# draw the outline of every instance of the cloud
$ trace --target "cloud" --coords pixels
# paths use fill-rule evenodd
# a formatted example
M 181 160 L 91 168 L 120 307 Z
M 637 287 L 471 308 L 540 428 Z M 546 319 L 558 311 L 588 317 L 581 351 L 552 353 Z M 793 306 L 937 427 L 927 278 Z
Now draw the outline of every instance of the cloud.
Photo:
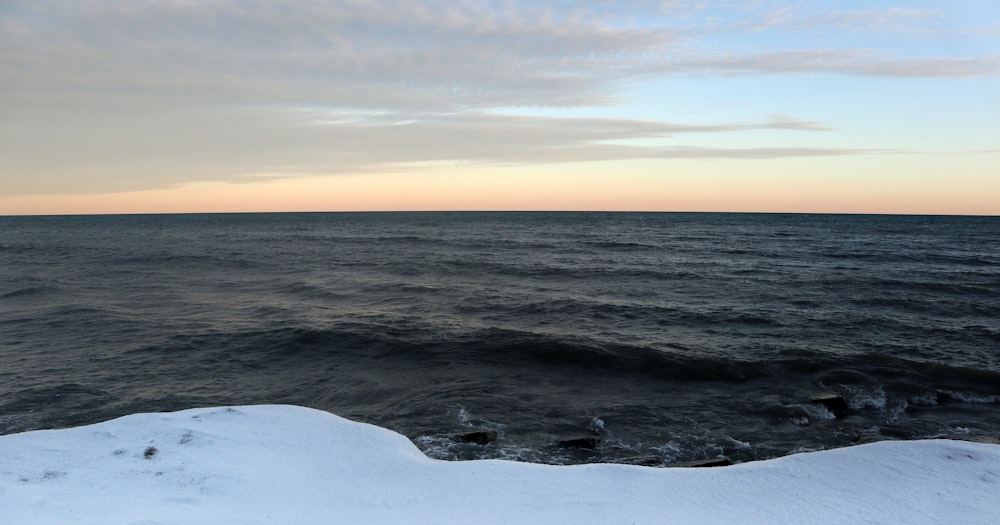
M 32 4 L 18 20 L 5 25 L 7 49 L 0 57 L 24 97 L 40 88 L 50 92 L 61 86 L 72 87 L 76 97 L 84 86 L 92 97 L 155 96 L 193 102 L 251 102 L 261 100 L 324 104 L 360 108 L 459 109 L 518 105 L 571 106 L 608 103 L 622 62 L 671 39 L 669 32 L 614 28 L 602 23 L 535 8 L 506 9 L 478 2 L 319 2 L 285 3 L 207 2 L 203 5 L 173 2 L 83 2 L 60 5 Z
M 454 110 L 517 106 L 560 107 L 613 104 L 625 82 L 657 75 L 695 72 L 713 74 L 781 74 L 807 72 L 916 77 L 963 77 L 1000 74 L 1000 56 L 896 56 L 870 49 L 756 49 L 734 42 L 721 49 L 698 39 L 723 31 L 740 32 L 743 25 L 814 27 L 884 27 L 886 19 L 906 21 L 931 15 L 919 9 L 801 14 L 782 22 L 780 4 L 752 15 L 749 21 L 714 26 L 702 12 L 683 3 L 666 4 L 645 1 L 618 8 L 609 3 L 559 2 L 548 4 L 508 2 L 350 1 L 325 2 L 157 1 L 11 1 L 0 26 L 0 64 L 5 72 L 7 104 L 101 104 L 111 98 L 115 103 L 156 104 L 282 103 L 319 104 L 358 109 Z

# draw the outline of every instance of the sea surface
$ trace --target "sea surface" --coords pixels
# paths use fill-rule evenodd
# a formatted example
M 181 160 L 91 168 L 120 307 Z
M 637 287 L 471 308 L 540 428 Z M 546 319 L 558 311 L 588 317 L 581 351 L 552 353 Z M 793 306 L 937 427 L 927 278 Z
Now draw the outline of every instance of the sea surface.
M 617 462 L 657 465 L 723 457 L 742 462 L 875 440 L 1000 434 L 1000 218 L 773 214 L 571 213 L 480 213 L 476 212 L 0 217 L 0 434 L 81 425 L 136 412 L 167 411 L 199 406 L 286 403 L 314 407 L 402 432 L 431 457 L 446 459 L 498 458 L 558 464 Z M 845 398 L 849 410 L 836 414 L 809 399 L 818 392 L 833 392 Z M 488 443 L 465 442 L 463 435 L 483 431 Z M 590 437 L 593 450 L 562 443 Z

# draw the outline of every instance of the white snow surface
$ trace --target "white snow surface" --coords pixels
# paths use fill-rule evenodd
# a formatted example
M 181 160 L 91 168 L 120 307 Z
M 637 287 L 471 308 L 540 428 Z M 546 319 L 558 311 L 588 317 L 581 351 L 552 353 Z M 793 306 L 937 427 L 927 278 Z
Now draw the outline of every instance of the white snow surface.
M 530 523 L 615 524 L 626 523 L 909 523 L 1000 524 L 1000 446 L 948 440 L 889 441 L 717 468 L 661 468 L 605 464 L 554 466 L 491 460 L 451 462 L 428 459 L 403 435 L 313 409 L 291 406 L 267 405 L 194 409 L 171 413 L 138 414 L 84 427 L 0 436 L 0 524 L 139 524 Z

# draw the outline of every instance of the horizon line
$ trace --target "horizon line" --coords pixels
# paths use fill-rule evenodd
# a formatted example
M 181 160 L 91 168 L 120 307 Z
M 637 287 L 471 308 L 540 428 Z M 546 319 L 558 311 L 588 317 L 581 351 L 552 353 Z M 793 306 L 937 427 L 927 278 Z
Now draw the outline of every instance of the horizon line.
M 816 212 L 784 211 L 680 210 L 539 210 L 498 209 L 468 210 L 461 209 L 415 210 L 398 209 L 400 210 L 333 210 L 279 211 L 215 211 L 193 212 L 140 212 L 118 213 L 68 213 L 0 214 L 0 218 L 57 217 L 173 216 L 190 215 L 266 215 L 289 214 L 402 214 L 482 213 L 513 214 L 519 213 L 574 214 L 588 213 L 597 214 L 721 214 L 746 215 L 826 215 L 849 216 L 887 216 L 910 217 L 967 217 L 1000 218 L 1000 214 L 918 213 L 864 212 L 840 212 L 820 211 Z

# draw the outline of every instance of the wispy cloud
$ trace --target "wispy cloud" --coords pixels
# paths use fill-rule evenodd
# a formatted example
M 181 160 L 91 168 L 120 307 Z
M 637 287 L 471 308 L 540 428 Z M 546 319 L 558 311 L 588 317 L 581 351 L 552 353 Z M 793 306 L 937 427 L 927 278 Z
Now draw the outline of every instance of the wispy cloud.
M 931 34 L 941 32 L 943 26 L 947 27 L 949 18 L 947 11 L 940 9 L 888 7 L 882 8 L 832 10 L 827 6 L 823 6 L 823 11 L 816 11 L 816 4 L 809 4 L 781 2 L 754 3 L 746 9 L 747 18 L 734 26 L 753 31 L 760 31 L 777 29 L 795 31 L 821 31 L 825 32 L 844 31 L 855 33 L 875 31 L 886 32 Z
M 100 123 L 107 129 L 94 134 L 87 119 L 63 124 L 59 129 L 44 128 L 51 144 L 47 151 L 56 170 L 75 170 L 82 176 L 60 184 L 61 191 L 97 192 L 148 187 L 150 179 L 163 185 L 201 180 L 238 180 L 246 174 L 268 173 L 268 179 L 283 175 L 357 173 L 409 169 L 422 163 L 443 162 L 471 165 L 520 165 L 636 159 L 713 158 L 771 159 L 784 157 L 833 156 L 885 153 L 880 151 L 833 148 L 754 148 L 736 149 L 697 147 L 684 144 L 698 136 L 759 131 L 823 132 L 831 129 L 820 123 L 776 115 L 762 121 L 707 124 L 674 123 L 631 119 L 545 117 L 464 112 L 451 114 L 384 112 L 378 113 L 299 109 L 293 112 L 243 109 L 206 111 L 196 114 L 163 112 L 140 121 L 124 117 L 108 117 Z M 38 159 L 37 149 L 12 147 L 6 163 L 26 168 Z M 9 194 L 31 193 L 37 190 L 37 181 L 28 179 L 14 182 L 6 189 Z M 12 145 L 31 143 L 32 137 L 11 137 Z M 182 158 L 188 168 L 178 173 L 172 160 Z M 235 170 L 231 159 L 238 159 Z
M 931 78 L 963 78 L 1000 75 L 1000 56 L 970 57 L 921 57 L 909 58 L 887 57 L 861 50 L 820 50 L 750 53 L 714 54 L 687 58 L 659 65 L 663 70 L 669 72 L 712 72 L 725 75 L 819 73 L 826 73 L 886 77 Z

